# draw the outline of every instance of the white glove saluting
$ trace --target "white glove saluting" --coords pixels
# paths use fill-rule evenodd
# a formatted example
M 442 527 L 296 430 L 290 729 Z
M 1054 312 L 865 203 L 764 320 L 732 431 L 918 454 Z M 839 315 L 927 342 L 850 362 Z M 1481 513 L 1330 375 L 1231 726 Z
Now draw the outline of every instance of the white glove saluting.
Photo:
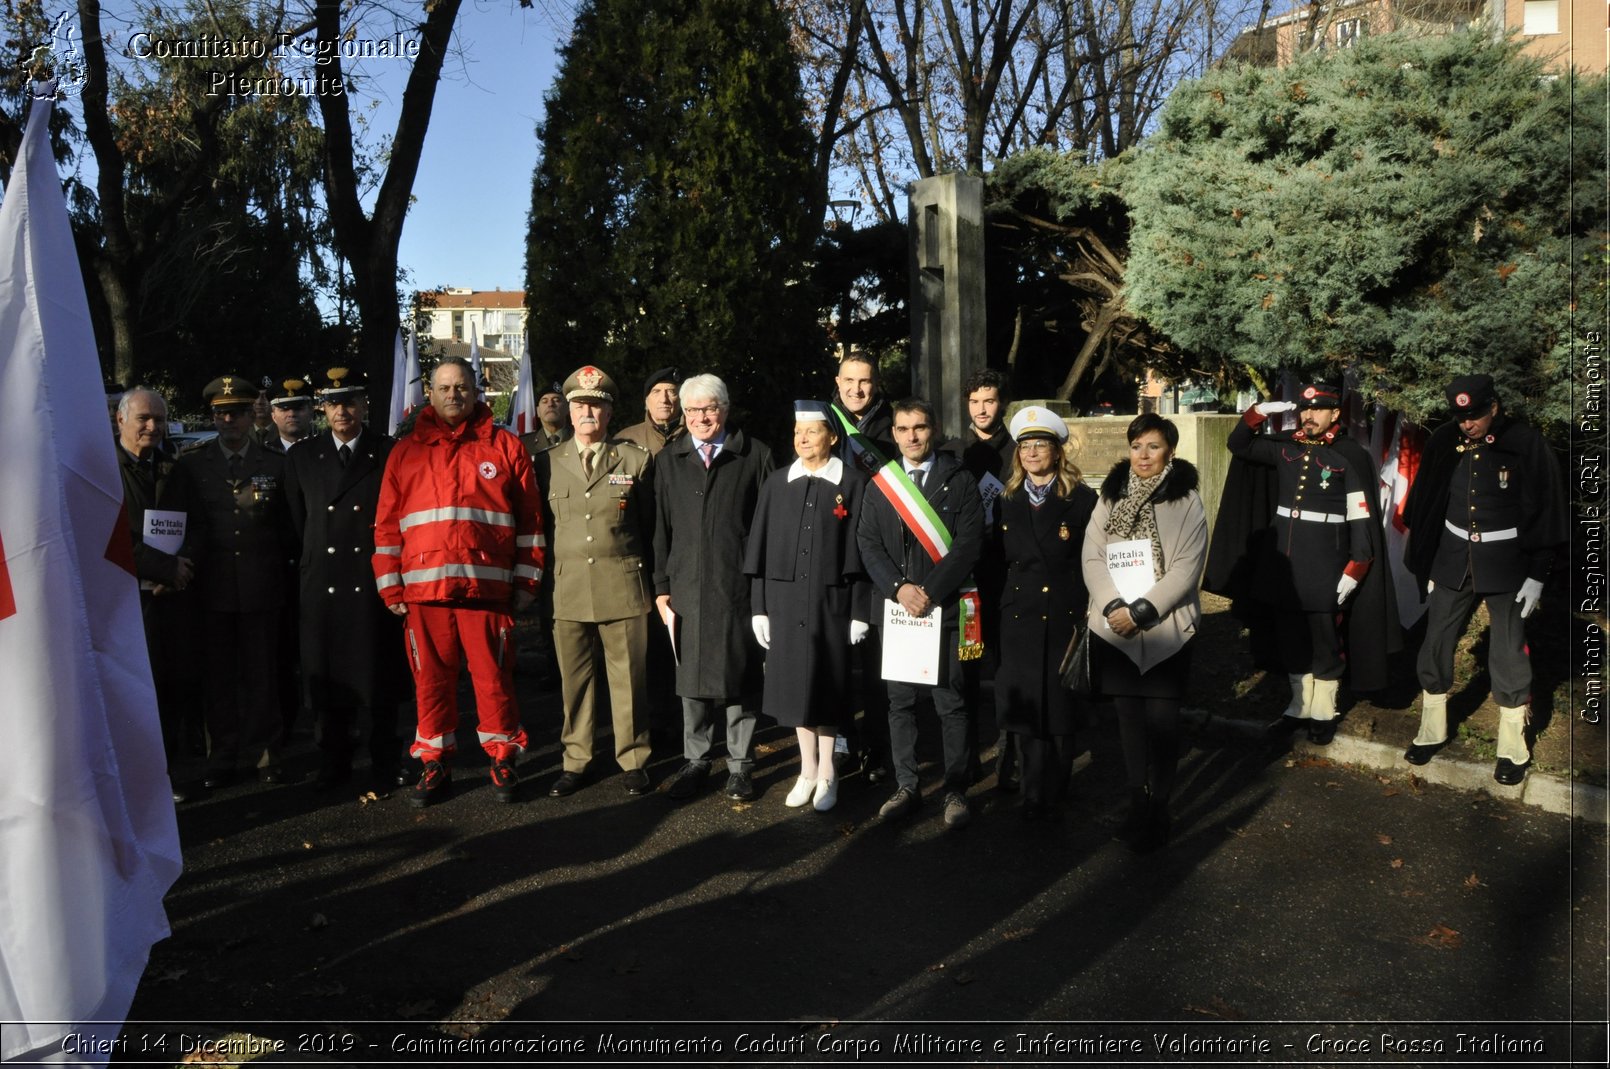
M 864 641 L 869 632 L 869 625 L 864 622 L 856 620 L 852 620 L 850 624 L 850 645 L 857 645 Z
M 1254 405 L 1254 411 L 1264 416 L 1279 414 L 1294 410 L 1297 407 L 1295 403 L 1283 401 L 1267 401 Z
M 1336 589 L 1338 605 L 1342 605 L 1354 591 L 1359 584 L 1358 580 L 1351 576 L 1344 573 L 1341 577 Z
M 1524 620 L 1535 610 L 1540 602 L 1543 586 L 1542 582 L 1528 577 L 1524 582 L 1517 595 L 1515 601 L 1522 604 L 1521 616 Z
M 769 650 L 770 644 L 770 638 L 769 617 L 764 615 L 754 615 L 751 620 L 753 632 L 757 641 L 762 648 Z

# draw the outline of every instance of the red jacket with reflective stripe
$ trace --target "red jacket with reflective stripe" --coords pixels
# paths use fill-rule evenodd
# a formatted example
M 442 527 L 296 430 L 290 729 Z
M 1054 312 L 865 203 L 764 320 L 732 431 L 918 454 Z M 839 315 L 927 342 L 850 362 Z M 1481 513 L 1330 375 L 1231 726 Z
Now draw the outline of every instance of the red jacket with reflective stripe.
M 374 569 L 381 598 L 389 605 L 404 603 L 509 602 L 515 590 L 537 591 L 546 557 L 539 494 L 528 454 L 515 436 L 496 427 L 489 407 L 479 402 L 471 417 L 456 427 L 448 427 L 430 407 L 422 410 L 411 434 L 396 443 L 386 465 L 376 511 Z

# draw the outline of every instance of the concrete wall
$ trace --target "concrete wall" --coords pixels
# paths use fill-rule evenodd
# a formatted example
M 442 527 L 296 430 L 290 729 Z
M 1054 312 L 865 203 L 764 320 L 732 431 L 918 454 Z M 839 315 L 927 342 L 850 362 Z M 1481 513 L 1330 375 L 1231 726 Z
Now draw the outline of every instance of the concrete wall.
M 1211 530 L 1215 519 L 1230 458 L 1226 445 L 1229 434 L 1241 417 L 1236 415 L 1206 414 L 1185 414 L 1169 417 L 1179 429 L 1180 439 L 1176 455 L 1197 467 L 1200 478 L 1199 494 L 1202 498 Z M 1089 484 L 1098 489 L 1113 465 L 1128 458 L 1127 427 L 1133 415 L 1102 417 L 1069 417 L 1070 443 L 1076 443 L 1074 458 Z M 1023 404 L 1046 404 L 1039 401 L 1030 401 Z

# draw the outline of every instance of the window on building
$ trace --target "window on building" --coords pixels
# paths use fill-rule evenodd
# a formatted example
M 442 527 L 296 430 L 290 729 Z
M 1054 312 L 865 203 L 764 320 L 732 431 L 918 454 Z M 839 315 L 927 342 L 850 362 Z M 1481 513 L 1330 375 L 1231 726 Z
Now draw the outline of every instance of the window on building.
M 521 315 L 517 312 L 504 312 L 502 318 L 502 329 L 505 334 L 518 334 L 520 331 L 520 321 Z
M 455 341 L 462 341 L 464 332 L 464 315 L 462 311 L 454 311 L 452 314 L 452 339 Z
M 1559 34 L 1559 0 L 1524 0 L 1522 33 L 1531 36 Z
M 1350 48 L 1366 34 L 1366 24 L 1364 19 L 1360 18 L 1341 20 L 1336 26 L 1336 39 L 1338 48 Z

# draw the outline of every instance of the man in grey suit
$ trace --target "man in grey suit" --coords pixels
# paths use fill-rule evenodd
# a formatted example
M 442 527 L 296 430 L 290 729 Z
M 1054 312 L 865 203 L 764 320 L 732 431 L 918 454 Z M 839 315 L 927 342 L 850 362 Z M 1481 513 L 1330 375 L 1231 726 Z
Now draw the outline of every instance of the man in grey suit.
M 534 456 L 537 484 L 543 488 L 552 567 L 554 645 L 559 665 L 564 713 L 562 733 L 563 770 L 548 792 L 553 797 L 566 797 L 582 787 L 592 758 L 600 667 L 607 679 L 617 762 L 624 771 L 623 785 L 629 795 L 643 795 L 651 786 L 645 769 L 650 755 L 646 668 L 654 502 L 648 477 L 650 453 L 633 443 L 608 435 L 617 390 L 612 379 L 599 369 L 588 364 L 571 374 L 562 387 L 569 406 L 573 437 Z

